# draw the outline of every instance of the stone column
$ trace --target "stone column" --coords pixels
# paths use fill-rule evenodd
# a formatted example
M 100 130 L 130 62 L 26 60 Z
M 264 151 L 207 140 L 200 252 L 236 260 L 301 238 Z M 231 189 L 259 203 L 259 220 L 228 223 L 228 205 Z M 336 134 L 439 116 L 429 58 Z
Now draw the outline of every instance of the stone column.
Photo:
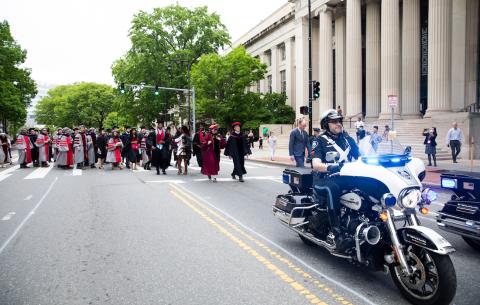
M 307 18 L 301 17 L 295 20 L 295 52 L 296 58 L 295 62 L 296 66 L 296 95 L 295 100 L 296 107 L 295 109 L 297 119 L 304 116 L 300 112 L 300 106 L 308 106 L 308 57 L 308 47 L 307 43 L 308 35 L 308 22 Z
M 399 118 L 401 104 L 400 89 L 400 31 L 399 8 L 399 0 L 383 0 L 381 7 L 381 113 L 379 117 L 381 119 L 389 119 L 391 116 L 391 109 L 388 103 L 388 95 L 397 95 L 398 101 L 398 105 L 394 110 L 395 118 Z
M 261 93 L 265 93 L 267 90 L 266 91 L 267 81 L 266 75 L 265 73 L 265 78 L 261 80 L 260 81 L 260 91 Z M 267 64 L 266 59 L 264 53 L 260 53 L 259 56 L 260 62 L 266 64 Z
M 452 33 L 456 33 L 452 37 L 452 61 L 451 65 L 452 69 L 452 85 L 451 92 L 452 110 L 459 111 L 465 107 L 466 94 L 465 90 L 466 88 L 465 84 L 466 68 L 466 37 L 467 15 L 467 0 L 456 0 L 452 2 Z
M 278 48 L 276 45 L 271 48 L 271 65 L 272 85 L 272 92 L 280 93 L 278 92 L 280 92 L 278 84 L 279 82 L 279 73 L 278 68 L 279 64 L 278 57 Z
M 340 105 L 345 114 L 345 48 L 345 26 L 346 19 L 344 15 L 335 18 L 335 94 L 336 106 Z
M 380 3 L 376 0 L 374 0 L 367 3 L 366 12 L 366 102 L 366 116 L 370 118 L 378 118 L 380 111 L 381 100 L 380 97 L 381 92 L 380 79 L 381 74 L 380 63 Z
M 361 22 L 361 0 L 348 0 L 346 7 L 346 103 L 345 112 L 346 116 L 352 116 L 362 112 L 362 65 Z
M 293 66 L 293 50 L 294 38 L 289 38 L 284 42 L 285 46 L 285 66 L 286 82 L 286 86 L 287 104 L 295 108 L 295 104 L 294 101 L 295 99 L 293 95 L 295 91 L 291 90 L 295 87 L 292 82 L 293 82 L 292 78 Z
M 428 59 L 428 107 L 426 116 L 431 117 L 434 113 L 451 112 L 451 36 L 452 0 L 429 0 L 429 10 Z
M 420 118 L 420 31 L 420 0 L 403 0 L 403 7 L 402 40 L 402 92 L 401 96 L 402 102 L 402 118 Z
M 320 87 L 319 110 L 320 115 L 326 110 L 333 108 L 333 61 L 332 38 L 332 10 L 326 5 L 321 5 L 319 12 L 319 77 Z

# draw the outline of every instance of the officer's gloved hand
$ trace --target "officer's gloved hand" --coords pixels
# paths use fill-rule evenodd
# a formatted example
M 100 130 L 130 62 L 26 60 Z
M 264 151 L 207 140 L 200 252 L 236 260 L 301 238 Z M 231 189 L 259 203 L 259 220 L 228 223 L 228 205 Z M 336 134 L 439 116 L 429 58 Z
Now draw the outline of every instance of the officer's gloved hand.
M 343 163 L 339 163 L 341 164 L 333 164 L 328 166 L 327 169 L 328 173 L 331 174 L 337 173 L 340 172 L 341 168 L 343 167 Z

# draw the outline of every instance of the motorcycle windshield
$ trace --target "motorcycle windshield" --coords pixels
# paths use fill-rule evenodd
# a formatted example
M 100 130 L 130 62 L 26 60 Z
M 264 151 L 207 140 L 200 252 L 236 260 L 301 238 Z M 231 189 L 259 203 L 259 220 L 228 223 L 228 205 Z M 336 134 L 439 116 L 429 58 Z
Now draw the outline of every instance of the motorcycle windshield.
M 361 160 L 366 163 L 374 165 L 393 166 L 402 166 L 411 160 L 409 148 L 406 149 L 397 139 L 383 139 L 376 135 L 368 135 L 359 142 L 359 148 L 361 156 Z

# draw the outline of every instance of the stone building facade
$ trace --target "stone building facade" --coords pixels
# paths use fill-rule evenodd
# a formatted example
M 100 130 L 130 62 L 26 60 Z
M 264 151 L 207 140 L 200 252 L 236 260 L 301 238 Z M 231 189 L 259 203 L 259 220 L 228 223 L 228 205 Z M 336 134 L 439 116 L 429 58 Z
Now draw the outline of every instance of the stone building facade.
M 411 122 L 426 126 L 438 126 L 440 138 L 444 136 L 453 120 L 458 120 L 469 141 L 475 141 L 476 157 L 480 159 L 480 118 L 479 79 L 480 1 L 476 0 L 311 0 L 312 24 L 312 64 L 313 80 L 320 81 L 320 98 L 313 102 L 313 125 L 318 127 L 321 111 L 341 105 L 346 120 L 362 115 L 369 121 L 379 123 L 390 119 L 393 113 L 388 100 L 389 95 L 397 96 L 398 105 L 393 110 L 395 119 L 404 124 Z M 308 13 L 307 0 L 290 0 L 236 41 L 233 46 L 244 45 L 249 54 L 259 57 L 269 67 L 266 78 L 251 87 L 259 92 L 285 92 L 289 103 L 300 117 L 299 107 L 308 105 Z M 468 148 L 463 153 L 466 158 L 470 152 Z

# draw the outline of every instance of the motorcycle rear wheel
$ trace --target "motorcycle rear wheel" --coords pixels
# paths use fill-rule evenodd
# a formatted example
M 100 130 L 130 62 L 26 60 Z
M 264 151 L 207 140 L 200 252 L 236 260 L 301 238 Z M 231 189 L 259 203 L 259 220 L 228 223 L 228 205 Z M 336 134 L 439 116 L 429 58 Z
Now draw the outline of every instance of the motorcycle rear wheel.
M 455 296 L 457 286 L 456 275 L 452 261 L 448 255 L 440 255 L 416 246 L 410 246 L 406 258 L 408 263 L 414 270 L 412 276 L 403 276 L 400 265 L 390 265 L 390 271 L 393 281 L 404 297 L 413 304 L 418 305 L 431 305 L 435 304 L 442 305 L 449 305 Z
M 478 251 L 480 251 L 480 241 L 478 240 L 463 236 L 462 237 L 466 243 L 474 249 Z

